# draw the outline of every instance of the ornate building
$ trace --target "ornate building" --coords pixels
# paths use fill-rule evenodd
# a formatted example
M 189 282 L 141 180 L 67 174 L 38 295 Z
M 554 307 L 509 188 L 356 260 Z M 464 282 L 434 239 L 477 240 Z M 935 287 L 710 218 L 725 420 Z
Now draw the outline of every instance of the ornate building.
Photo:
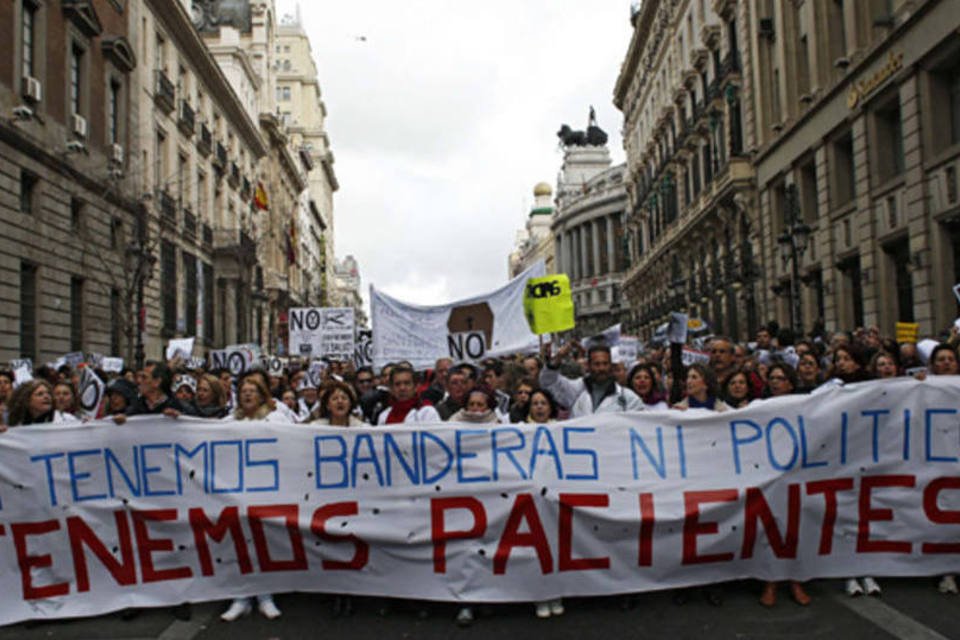
M 892 336 L 897 321 L 919 321 L 921 336 L 948 328 L 959 312 L 951 287 L 960 280 L 960 201 L 957 178 L 960 157 L 960 3 L 946 0 L 871 2 L 766 2 L 751 3 L 743 15 L 750 32 L 750 56 L 757 61 L 752 71 L 756 91 L 757 168 L 760 252 L 764 265 L 761 292 L 765 303 L 781 323 L 809 329 L 821 318 L 828 329 L 875 325 Z M 735 2 L 714 2 L 717 7 L 732 12 Z M 794 252 L 799 237 L 807 250 Z
M 623 319 L 624 309 L 621 298 L 621 282 L 628 263 L 624 239 L 624 221 L 628 205 L 624 181 L 626 173 L 625 165 L 612 166 L 605 134 L 597 127 L 591 117 L 587 132 L 570 132 L 566 125 L 559 135 L 564 148 L 564 161 L 557 182 L 556 210 L 551 227 L 556 258 L 556 271 L 570 276 L 578 332 L 585 335 L 599 332 Z
M 331 291 L 330 306 L 339 307 L 349 307 L 354 309 L 356 328 L 367 327 L 367 318 L 363 308 L 363 303 L 361 295 L 361 278 L 357 261 L 352 255 L 347 255 L 343 260 L 337 261 L 333 269 L 334 277 L 334 285 Z
M 554 241 L 550 229 L 554 212 L 552 200 L 552 189 L 549 184 L 542 182 L 535 185 L 533 192 L 535 201 L 533 207 L 529 213 L 525 228 L 518 231 L 515 247 L 508 260 L 509 277 L 512 279 L 540 260 L 544 261 L 547 273 L 555 273 Z
M 741 97 L 753 94 L 752 49 L 740 47 L 740 42 L 750 42 L 750 2 L 708 2 L 704 0 L 646 0 L 633 14 L 634 33 L 615 88 L 614 102 L 624 115 L 624 140 L 628 169 L 626 183 L 629 196 L 628 239 L 631 266 L 624 279 L 624 292 L 630 307 L 630 325 L 647 338 L 672 310 L 682 310 L 710 321 L 715 331 L 742 337 L 752 334 L 758 322 L 758 264 L 754 258 L 759 224 L 755 198 L 755 179 L 749 151 L 754 147 L 752 102 Z

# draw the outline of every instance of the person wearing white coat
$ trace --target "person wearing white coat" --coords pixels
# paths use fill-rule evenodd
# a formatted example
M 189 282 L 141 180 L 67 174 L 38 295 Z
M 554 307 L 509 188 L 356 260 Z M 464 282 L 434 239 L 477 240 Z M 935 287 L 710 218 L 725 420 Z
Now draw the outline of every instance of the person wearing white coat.
M 558 369 L 561 360 L 569 351 L 569 344 L 561 347 L 556 358 L 550 360 L 540 374 L 540 386 L 549 390 L 561 405 L 568 407 L 572 418 L 596 414 L 643 410 L 645 406 L 634 392 L 617 384 L 612 376 L 610 348 L 604 345 L 595 345 L 588 350 L 588 375 L 577 379 L 570 379 L 561 375 Z
M 278 403 L 270 396 L 269 390 L 259 376 L 249 376 L 241 382 L 237 395 L 237 409 L 222 420 L 253 420 L 276 423 L 291 423 L 287 413 L 277 407 Z M 227 622 L 231 622 L 253 611 L 250 598 L 235 598 L 229 608 L 221 615 L 221 619 Z M 280 617 L 281 611 L 276 607 L 271 594 L 261 594 L 256 597 L 258 609 L 263 616 L 269 619 Z

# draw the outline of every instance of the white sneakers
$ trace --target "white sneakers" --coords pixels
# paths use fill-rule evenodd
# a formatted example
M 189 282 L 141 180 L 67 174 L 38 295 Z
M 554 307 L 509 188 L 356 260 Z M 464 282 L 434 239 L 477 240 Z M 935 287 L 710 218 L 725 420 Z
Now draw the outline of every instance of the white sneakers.
M 945 594 L 958 594 L 958 589 L 954 575 L 947 575 L 943 576 L 938 586 L 939 592 Z
M 252 610 L 252 604 L 250 598 L 239 598 L 233 600 L 228 610 L 221 614 L 221 619 L 226 622 L 233 622 L 239 618 L 250 614 Z M 258 611 L 267 619 L 275 619 L 281 616 L 281 611 L 276 607 L 271 594 L 257 596 L 257 601 Z
M 554 599 L 535 603 L 535 613 L 538 618 L 548 618 L 551 616 L 562 616 L 565 610 L 562 603 L 562 599 Z
M 863 577 L 861 585 L 858 579 L 852 578 L 846 580 L 845 591 L 849 596 L 854 597 L 866 594 L 872 596 L 878 596 L 882 593 L 879 584 L 871 577 Z

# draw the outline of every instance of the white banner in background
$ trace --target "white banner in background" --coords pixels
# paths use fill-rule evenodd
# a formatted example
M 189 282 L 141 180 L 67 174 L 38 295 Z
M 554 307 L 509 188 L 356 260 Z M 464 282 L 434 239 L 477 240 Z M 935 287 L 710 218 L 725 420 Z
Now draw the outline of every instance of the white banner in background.
M 329 357 L 341 360 L 350 360 L 354 354 L 355 330 L 355 314 L 353 308 L 312 307 L 310 308 L 290 308 L 289 313 L 289 341 L 288 350 L 291 355 L 298 355 L 302 357 Z
M 827 390 L 820 394 L 759 401 L 747 409 L 719 414 L 700 410 L 610 414 L 541 426 L 530 424 L 484 426 L 448 423 L 348 428 L 132 416 L 124 427 L 99 423 L 12 428 L 0 437 L 0 585 L 4 597 L 0 625 L 29 618 L 92 615 L 118 609 L 291 591 L 313 591 L 455 601 L 537 601 L 550 598 L 636 592 L 746 578 L 777 580 L 865 575 L 918 576 L 960 572 L 959 377 L 874 382 Z
M 373 365 L 379 368 L 390 362 L 409 361 L 417 369 L 432 368 L 437 358 L 448 357 L 456 361 L 473 361 L 488 357 L 537 349 L 538 337 L 532 333 L 524 314 L 523 299 L 526 280 L 546 275 L 544 262 L 540 261 L 496 291 L 444 305 L 432 306 L 413 305 L 397 300 L 371 286 L 371 311 L 373 334 Z

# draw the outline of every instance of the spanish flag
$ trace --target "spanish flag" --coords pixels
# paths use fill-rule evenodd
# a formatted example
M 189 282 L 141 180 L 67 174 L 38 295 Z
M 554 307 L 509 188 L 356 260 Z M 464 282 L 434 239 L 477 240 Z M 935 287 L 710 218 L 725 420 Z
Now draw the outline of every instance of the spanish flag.
M 268 210 L 268 199 L 267 194 L 261 182 L 258 181 L 256 188 L 255 188 L 253 201 L 254 205 L 257 209 L 265 211 Z

